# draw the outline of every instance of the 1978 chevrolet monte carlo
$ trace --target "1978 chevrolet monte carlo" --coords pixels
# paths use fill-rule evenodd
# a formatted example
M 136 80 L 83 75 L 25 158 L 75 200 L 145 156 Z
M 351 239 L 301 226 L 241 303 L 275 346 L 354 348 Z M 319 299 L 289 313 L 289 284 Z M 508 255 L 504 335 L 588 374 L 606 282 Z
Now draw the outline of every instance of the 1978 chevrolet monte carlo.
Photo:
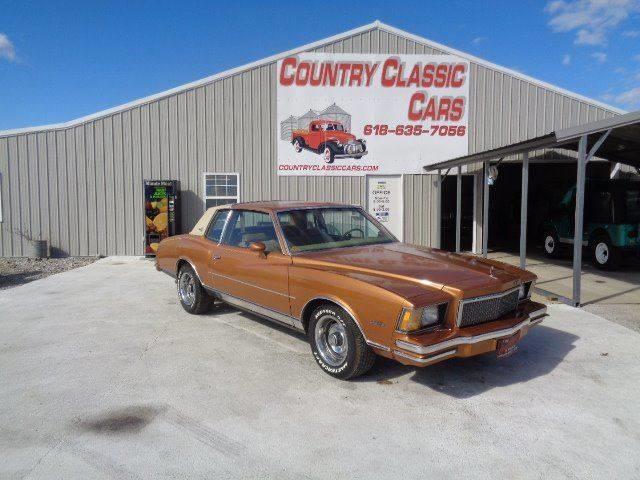
M 495 261 L 401 243 L 379 223 L 358 207 L 337 204 L 270 201 L 238 204 L 209 209 L 191 233 L 167 238 L 160 243 L 156 259 L 156 268 L 175 277 L 180 302 L 187 313 L 205 313 L 214 298 L 307 333 L 314 358 L 324 371 L 337 378 L 348 379 L 363 374 L 372 367 L 376 354 L 410 365 L 425 366 L 454 357 L 466 357 L 495 351 L 501 357 L 514 351 L 519 340 L 546 315 L 546 306 L 529 300 L 535 277 L 532 273 Z

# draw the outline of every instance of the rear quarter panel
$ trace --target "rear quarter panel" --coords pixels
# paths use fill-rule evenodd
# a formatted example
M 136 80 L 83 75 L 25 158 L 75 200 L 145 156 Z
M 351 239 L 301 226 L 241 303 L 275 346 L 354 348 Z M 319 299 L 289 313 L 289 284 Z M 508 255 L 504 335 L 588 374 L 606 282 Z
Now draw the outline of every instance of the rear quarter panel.
M 160 244 L 157 255 L 157 260 L 159 268 L 168 273 L 175 276 L 177 265 L 180 260 L 185 260 L 194 268 L 202 283 L 208 284 L 208 261 L 210 256 L 210 252 L 214 245 L 211 241 L 201 236 L 186 234 L 165 239 Z

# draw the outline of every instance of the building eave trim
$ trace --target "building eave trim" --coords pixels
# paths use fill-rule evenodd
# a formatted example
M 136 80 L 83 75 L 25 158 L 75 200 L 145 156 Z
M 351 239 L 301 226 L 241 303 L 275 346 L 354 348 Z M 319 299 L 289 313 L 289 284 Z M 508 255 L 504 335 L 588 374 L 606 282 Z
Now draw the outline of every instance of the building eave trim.
M 359 34 L 376 29 L 397 35 L 451 55 L 456 55 L 478 65 L 507 74 L 514 77 L 565 96 L 605 109 L 613 113 L 621 114 L 627 112 L 617 108 L 533 78 L 519 72 L 498 65 L 433 41 L 391 26 L 377 20 L 369 24 L 320 40 L 250 63 L 231 69 L 145 97 L 66 122 L 0 131 L 0 137 L 4 137 L 39 132 L 61 130 L 75 127 L 110 115 L 115 114 L 212 83 L 241 73 L 246 71 L 264 66 L 289 56 L 319 48 L 328 44 Z

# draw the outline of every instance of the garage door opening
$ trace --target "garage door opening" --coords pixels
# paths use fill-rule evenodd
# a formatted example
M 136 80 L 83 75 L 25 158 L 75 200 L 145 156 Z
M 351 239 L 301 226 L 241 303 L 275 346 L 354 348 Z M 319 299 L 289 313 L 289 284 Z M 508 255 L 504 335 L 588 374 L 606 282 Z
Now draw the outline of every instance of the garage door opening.
M 552 217 L 557 214 L 557 208 L 570 190 L 576 186 L 576 163 L 536 163 L 532 162 L 529 167 L 529 184 L 527 230 L 527 245 L 530 253 L 543 253 L 545 226 Z M 517 253 L 519 249 L 520 232 L 522 163 L 501 163 L 498 168 L 498 176 L 494 184 L 490 188 L 490 203 L 488 250 Z M 587 164 L 586 177 L 592 179 L 608 179 L 610 174 L 610 162 L 593 162 Z M 572 222 L 572 215 L 568 215 L 567 220 Z

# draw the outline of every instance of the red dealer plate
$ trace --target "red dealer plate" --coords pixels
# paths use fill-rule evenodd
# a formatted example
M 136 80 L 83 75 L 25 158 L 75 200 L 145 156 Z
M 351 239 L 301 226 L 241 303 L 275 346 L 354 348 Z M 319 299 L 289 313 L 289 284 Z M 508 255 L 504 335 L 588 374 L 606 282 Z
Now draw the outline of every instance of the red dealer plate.
M 517 349 L 517 342 L 519 341 L 520 333 L 520 331 L 509 337 L 497 340 L 496 352 L 497 358 L 504 358 L 509 356 L 514 353 Z

